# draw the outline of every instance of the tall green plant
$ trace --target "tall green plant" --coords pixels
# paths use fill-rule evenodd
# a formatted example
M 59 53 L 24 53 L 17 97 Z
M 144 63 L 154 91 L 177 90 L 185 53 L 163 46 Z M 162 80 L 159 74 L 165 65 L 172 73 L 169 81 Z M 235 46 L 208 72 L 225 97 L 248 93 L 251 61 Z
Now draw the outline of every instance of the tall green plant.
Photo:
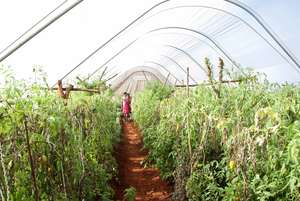
M 120 129 L 118 120 L 117 105 L 112 99 L 111 92 L 104 92 L 100 95 L 88 96 L 80 94 L 70 99 L 67 105 L 54 93 L 43 89 L 37 85 L 29 85 L 21 81 L 16 80 L 8 69 L 2 69 L 5 74 L 5 81 L 0 91 L 0 195 L 2 200 L 93 200 L 98 196 L 103 200 L 113 200 L 113 191 L 109 185 L 110 180 L 116 175 L 117 167 L 116 162 L 113 156 L 114 145 L 118 142 Z
M 298 158 L 299 154 L 300 112 L 300 98 L 299 87 L 291 85 L 277 85 L 266 82 L 261 83 L 254 79 L 243 79 L 239 84 L 221 85 L 220 96 L 216 96 L 210 86 L 202 85 L 193 90 L 188 100 L 184 91 L 178 90 L 162 99 L 153 99 L 152 95 L 157 89 L 149 88 L 137 96 L 135 101 L 137 105 L 134 116 L 142 129 L 146 147 L 150 149 L 150 160 L 161 170 L 162 177 L 172 180 L 175 184 L 174 200 L 291 200 L 300 200 L 299 162 Z M 189 134 L 191 139 L 192 157 L 188 150 L 188 138 Z

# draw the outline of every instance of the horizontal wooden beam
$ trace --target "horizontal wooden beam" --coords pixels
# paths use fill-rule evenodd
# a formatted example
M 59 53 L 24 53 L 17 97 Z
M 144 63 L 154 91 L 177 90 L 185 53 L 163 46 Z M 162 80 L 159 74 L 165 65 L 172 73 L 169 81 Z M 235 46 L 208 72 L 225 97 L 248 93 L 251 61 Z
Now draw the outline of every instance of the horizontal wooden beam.
M 100 93 L 100 91 L 95 89 L 89 89 L 77 88 L 73 88 L 69 91 L 85 92 L 96 93 Z M 58 88 L 56 87 L 52 88 L 50 89 L 52 90 L 58 90 Z M 61 88 L 65 91 L 68 89 L 66 88 Z
M 227 84 L 234 83 L 238 83 L 248 80 L 252 79 L 255 77 L 252 77 L 248 78 L 244 78 L 236 80 L 225 80 L 221 82 L 216 82 L 212 84 Z M 189 85 L 189 87 L 194 87 L 202 85 L 206 86 L 213 85 L 210 83 L 200 83 L 202 84 L 197 84 Z M 181 88 L 183 87 L 187 87 L 187 85 L 175 85 L 175 87 Z

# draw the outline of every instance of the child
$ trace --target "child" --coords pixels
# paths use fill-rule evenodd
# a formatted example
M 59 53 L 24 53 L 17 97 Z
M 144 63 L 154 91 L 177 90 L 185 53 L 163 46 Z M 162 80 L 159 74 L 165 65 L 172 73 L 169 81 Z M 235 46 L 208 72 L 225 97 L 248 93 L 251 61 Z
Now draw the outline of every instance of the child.
M 128 92 L 124 92 L 122 102 L 122 111 L 125 121 L 128 121 L 129 120 L 130 106 L 130 99 L 127 93 Z
M 131 99 L 130 93 L 127 93 L 129 105 L 129 116 L 131 119 L 131 111 L 132 113 L 131 103 L 132 97 Z

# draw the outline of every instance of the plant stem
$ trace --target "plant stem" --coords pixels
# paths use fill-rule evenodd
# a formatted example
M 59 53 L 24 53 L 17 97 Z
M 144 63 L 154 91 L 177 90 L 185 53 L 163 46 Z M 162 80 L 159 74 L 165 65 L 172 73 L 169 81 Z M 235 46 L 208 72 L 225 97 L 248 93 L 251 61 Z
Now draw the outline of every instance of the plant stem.
M 67 198 L 67 191 L 65 179 L 64 170 L 65 154 L 64 149 L 66 140 L 65 137 L 65 133 L 64 129 L 61 129 L 60 132 L 61 141 L 62 149 L 62 154 L 61 152 L 62 157 L 61 162 L 61 171 L 62 177 L 63 187 L 66 198 Z
M 207 73 L 208 71 L 207 75 L 212 88 L 218 98 L 220 98 L 220 92 L 216 87 L 213 80 L 214 79 L 212 67 L 213 67 L 208 58 L 205 58 L 205 62 L 207 69 Z
M 190 93 L 189 90 L 189 67 L 187 67 L 187 83 L 186 81 L 187 87 L 187 96 L 188 98 Z
M 220 59 L 219 57 L 219 67 L 218 65 L 219 69 L 219 89 L 218 90 L 221 95 L 221 85 L 223 84 L 221 84 L 223 81 L 223 76 L 224 66 L 224 62 L 221 57 Z
M 34 189 L 35 195 L 35 201 L 39 201 L 39 193 L 38 188 L 36 182 L 36 177 L 34 163 L 32 155 L 31 145 L 30 144 L 29 137 L 29 133 L 28 128 L 26 115 L 24 121 L 24 122 L 26 138 L 26 141 L 29 157 L 31 169 L 32 183 Z
M 6 188 L 6 195 L 7 201 L 11 200 L 9 199 L 10 197 L 10 191 L 8 183 L 6 169 L 4 164 L 3 155 L 2 143 L 0 143 L 0 156 L 1 164 L 3 172 L 4 180 Z M 4 201 L 4 197 L 2 191 L 1 192 L 1 196 Z
M 5 201 L 4 195 L 3 194 L 1 188 L 0 189 L 1 200 Z
M 61 161 L 61 169 L 62 179 L 64 191 L 65 197 L 67 198 L 66 184 L 65 182 L 64 171 L 63 164 Z

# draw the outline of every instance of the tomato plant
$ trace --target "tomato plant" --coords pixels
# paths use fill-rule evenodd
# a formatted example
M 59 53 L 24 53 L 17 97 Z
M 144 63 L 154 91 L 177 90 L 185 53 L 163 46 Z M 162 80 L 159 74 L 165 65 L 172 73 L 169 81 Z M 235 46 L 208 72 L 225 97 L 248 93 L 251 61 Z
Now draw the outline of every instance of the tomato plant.
M 274 84 L 256 79 L 245 79 L 238 83 L 218 85 L 218 94 L 211 86 L 215 81 L 211 79 L 209 84 L 200 85 L 191 90 L 189 98 L 185 89 L 176 89 L 172 94 L 167 86 L 156 84 L 152 85 L 144 91 L 137 95 L 133 108 L 135 118 L 138 123 L 143 134 L 146 148 L 150 149 L 149 161 L 161 170 L 161 176 L 174 182 L 175 191 L 173 195 L 174 200 L 294 200 L 300 200 L 300 194 L 299 136 L 300 130 L 300 96 L 299 87 L 287 84 L 282 85 Z M 167 91 L 161 94 L 156 91 Z
M 2 69 L 6 82 L 0 90 L 0 194 L 0 200 L 93 200 L 98 196 L 103 200 L 113 200 L 113 191 L 109 184 L 110 180 L 117 174 L 117 166 L 113 154 L 114 146 L 119 140 L 120 127 L 118 119 L 117 105 L 113 100 L 110 92 L 90 96 L 78 93 L 68 101 L 67 105 L 54 93 L 44 89 L 37 85 L 30 85 L 15 79 L 10 71 L 6 69 Z

